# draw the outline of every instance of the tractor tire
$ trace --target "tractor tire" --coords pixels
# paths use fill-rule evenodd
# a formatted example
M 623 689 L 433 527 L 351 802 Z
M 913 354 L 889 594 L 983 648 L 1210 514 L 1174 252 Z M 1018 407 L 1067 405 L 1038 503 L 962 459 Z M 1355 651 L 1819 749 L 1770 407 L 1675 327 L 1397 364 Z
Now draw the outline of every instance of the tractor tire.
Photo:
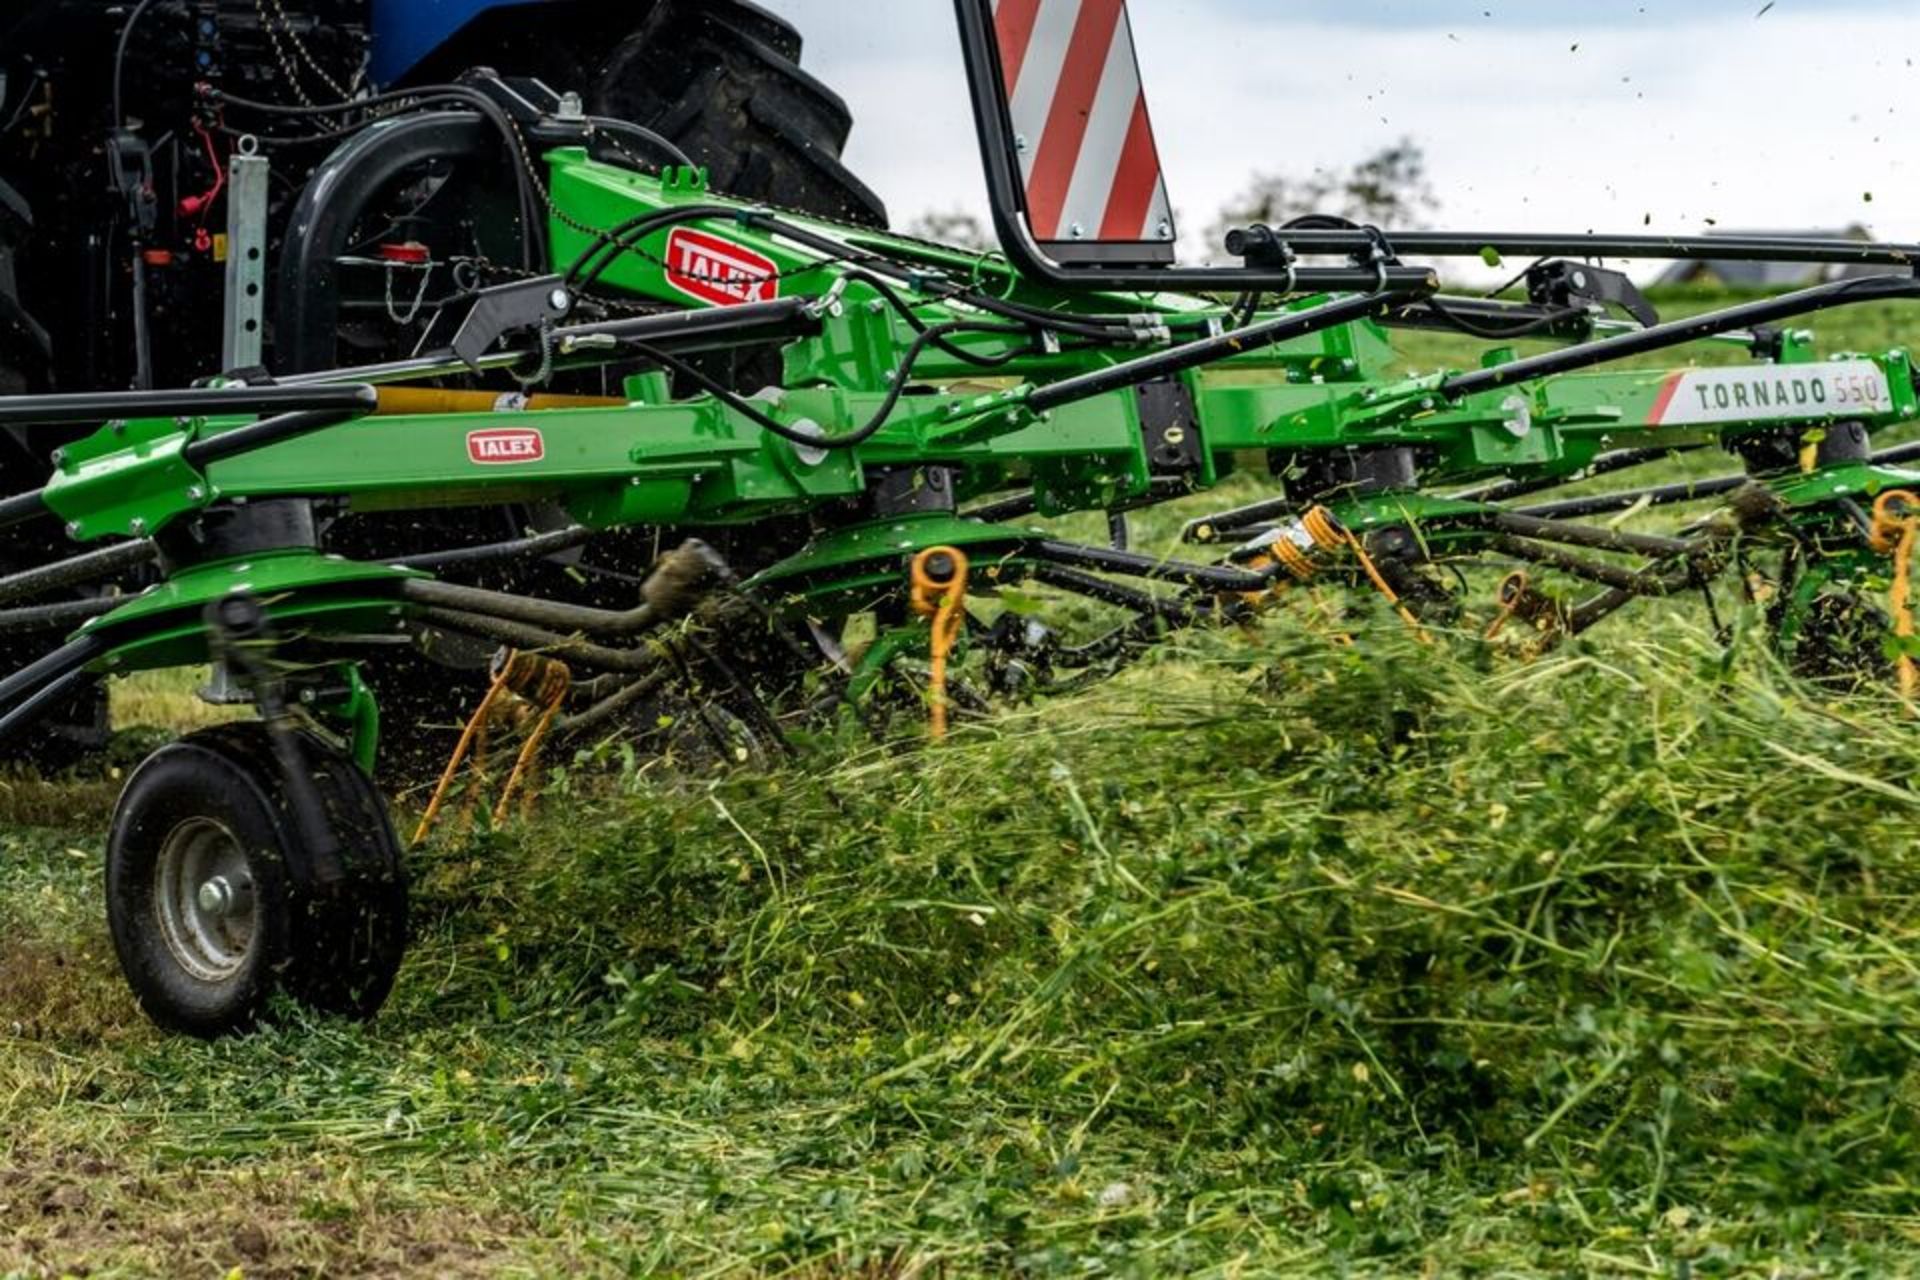
M 888 218 L 883 203 L 840 159 L 853 119 L 844 100 L 800 67 L 802 39 L 795 27 L 748 0 L 629 0 L 618 4 L 580 4 L 567 22 L 537 17 L 553 27 L 529 36 L 526 9 L 502 10 L 446 45 L 408 78 L 417 83 L 445 81 L 474 66 L 488 66 L 506 75 L 538 77 L 557 90 L 579 92 L 592 113 L 627 120 L 661 133 L 707 170 L 718 192 L 865 226 L 884 227 Z
M 853 120 L 844 101 L 798 65 L 799 33 L 756 6 L 735 0 L 718 3 L 681 2 L 658 6 L 643 25 L 614 47 L 598 68 L 590 101 L 596 113 L 637 122 L 665 135 L 709 171 L 712 184 L 720 192 L 858 224 L 884 228 L 888 219 L 883 202 L 840 160 Z

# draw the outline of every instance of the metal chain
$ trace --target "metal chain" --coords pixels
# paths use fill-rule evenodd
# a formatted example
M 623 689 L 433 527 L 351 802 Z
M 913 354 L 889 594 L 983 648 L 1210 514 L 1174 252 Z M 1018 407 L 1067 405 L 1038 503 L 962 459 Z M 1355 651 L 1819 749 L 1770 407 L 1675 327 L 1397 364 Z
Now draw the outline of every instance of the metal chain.
M 346 100 L 352 95 L 334 79 L 318 61 L 300 38 L 291 20 L 286 16 L 280 0 L 264 0 L 271 5 L 286 37 L 300 58 L 335 96 L 335 100 Z M 256 0 L 256 7 L 259 7 L 260 0 Z M 261 20 L 266 21 L 264 11 Z

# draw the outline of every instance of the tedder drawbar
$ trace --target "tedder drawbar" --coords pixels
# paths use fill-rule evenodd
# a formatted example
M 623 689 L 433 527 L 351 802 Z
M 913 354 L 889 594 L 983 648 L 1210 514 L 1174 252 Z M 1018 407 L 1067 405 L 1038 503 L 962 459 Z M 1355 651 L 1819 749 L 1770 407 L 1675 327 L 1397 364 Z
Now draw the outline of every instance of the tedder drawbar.
M 411 360 L 297 376 L 238 374 L 198 389 L 0 399 L 0 425 L 78 425 L 48 479 L 0 501 L 0 537 L 65 536 L 94 549 L 0 579 L 0 636 L 49 635 L 38 660 L 0 676 L 0 737 L 19 734 L 88 683 L 136 671 L 213 664 L 211 695 L 256 706 L 258 719 L 194 734 L 159 750 L 132 776 L 112 823 L 107 872 L 112 931 L 129 980 L 155 1020 L 200 1035 L 245 1028 L 276 991 L 321 1010 L 369 1015 L 390 989 L 406 939 L 402 849 L 375 788 L 381 664 L 450 643 L 498 648 L 486 708 L 519 707 L 513 789 L 547 736 L 609 724 L 685 666 L 670 623 L 718 616 L 721 644 L 811 656 L 842 700 L 861 698 L 897 658 L 930 663 L 933 713 L 945 724 L 948 666 L 971 649 L 999 684 L 1038 693 L 1111 668 L 1175 628 L 1248 618 L 1315 576 L 1381 595 L 1417 630 L 1449 619 L 1445 568 L 1480 555 L 1524 565 L 1500 586 L 1497 609 L 1552 641 L 1642 598 L 1702 590 L 1731 572 L 1790 659 L 1817 666 L 1851 632 L 1912 697 L 1916 646 L 1905 584 L 1920 516 L 1920 448 L 1876 449 L 1875 436 L 1920 412 L 1906 350 L 1823 354 L 1795 319 L 1828 308 L 1920 297 L 1915 246 L 1812 241 L 1384 232 L 1325 219 L 1234 232 L 1232 269 L 1174 266 L 1172 222 L 1119 0 L 957 0 L 1001 254 L 963 251 L 714 195 L 700 170 L 593 159 L 593 124 L 557 107 L 526 117 L 516 154 L 548 206 L 544 269 L 474 287 L 432 350 Z M 1703 315 L 1662 323 L 1625 279 L 1592 259 L 1710 256 L 1844 265 L 1844 279 Z M 329 539 L 341 514 L 512 506 L 566 513 L 521 537 L 391 557 Z M 671 531 L 672 550 L 613 608 L 482 573 L 572 555 L 634 528 Z M 1128 549 L 1124 512 L 1209 489 L 1258 461 L 1275 477 L 1273 498 L 1189 523 L 1185 560 Z M 467 104 L 414 110 L 403 93 L 372 102 L 333 164 L 340 184 L 403 163 L 422 138 L 472 119 Z M 1128 615 L 1112 633 L 1070 645 L 1025 612 L 989 626 L 968 616 L 968 598 L 1023 582 L 1090 599 Z M 1446 296 L 1430 269 L 1401 262 L 1487 252 L 1536 257 L 1525 302 Z M 1544 501 L 1542 491 L 1709 446 L 1744 464 L 1727 477 Z M 1394 332 L 1433 326 L 1487 340 L 1479 368 L 1398 377 Z M 1618 362 L 1705 339 L 1739 345 L 1753 358 L 1733 367 L 1618 368 Z M 1592 517 L 1712 498 L 1719 503 L 1673 534 L 1630 532 Z M 1112 539 L 1078 545 L 1021 523 L 1070 512 L 1108 513 Z M 714 354 L 775 346 L 778 383 L 742 387 Z M 558 390 L 578 370 L 618 371 L 625 394 L 589 397 Z M 863 655 L 841 652 L 842 623 L 874 618 Z M 507 112 L 527 112 L 528 93 L 482 81 Z M 482 747 L 484 713 L 461 741 L 454 764 Z M 736 574 L 739 547 L 777 551 Z M 1515 355 L 1518 338 L 1549 339 L 1543 354 Z

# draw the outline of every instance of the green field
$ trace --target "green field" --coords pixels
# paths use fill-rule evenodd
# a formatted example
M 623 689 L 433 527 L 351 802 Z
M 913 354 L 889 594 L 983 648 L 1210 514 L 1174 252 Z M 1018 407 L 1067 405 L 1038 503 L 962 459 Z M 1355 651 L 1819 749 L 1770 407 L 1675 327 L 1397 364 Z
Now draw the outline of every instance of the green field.
M 1819 694 L 1784 676 L 1729 590 L 1718 637 L 1696 601 L 1643 606 L 1536 662 L 1480 642 L 1476 624 L 1422 648 L 1374 600 L 1281 612 L 1255 630 L 1186 635 L 1109 685 L 965 725 L 944 745 L 827 732 L 779 768 L 687 773 L 647 762 L 563 770 L 533 825 L 431 844 L 415 861 L 416 943 L 391 1005 L 366 1028 L 282 1016 L 253 1038 L 207 1046 L 154 1033 L 125 994 L 103 927 L 101 835 L 123 761 L 54 784 L 19 774 L 0 780 L 0 1275 L 1270 1276 L 1880 1276 L 1920 1271 L 1920 724 L 1887 693 Z M 167 727 L 191 707 L 178 680 L 121 690 L 127 718 Z M 1833 349 L 1895 346 L 1897 316 L 1869 311 L 1822 322 Z M 1247 482 L 1140 522 L 1143 540 L 1166 544 L 1183 515 L 1255 496 Z M 1452 351 L 1422 337 L 1409 359 L 1431 369 Z

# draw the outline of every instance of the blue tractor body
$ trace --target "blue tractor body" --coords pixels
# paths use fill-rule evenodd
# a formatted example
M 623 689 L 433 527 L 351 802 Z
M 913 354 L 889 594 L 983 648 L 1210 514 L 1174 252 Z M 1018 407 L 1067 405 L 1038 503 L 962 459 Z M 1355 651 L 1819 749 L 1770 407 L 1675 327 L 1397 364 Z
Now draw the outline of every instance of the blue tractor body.
M 418 64 L 482 14 L 498 9 L 523 8 L 543 0 L 372 0 L 372 73 L 375 84 L 384 87 L 398 82 Z

